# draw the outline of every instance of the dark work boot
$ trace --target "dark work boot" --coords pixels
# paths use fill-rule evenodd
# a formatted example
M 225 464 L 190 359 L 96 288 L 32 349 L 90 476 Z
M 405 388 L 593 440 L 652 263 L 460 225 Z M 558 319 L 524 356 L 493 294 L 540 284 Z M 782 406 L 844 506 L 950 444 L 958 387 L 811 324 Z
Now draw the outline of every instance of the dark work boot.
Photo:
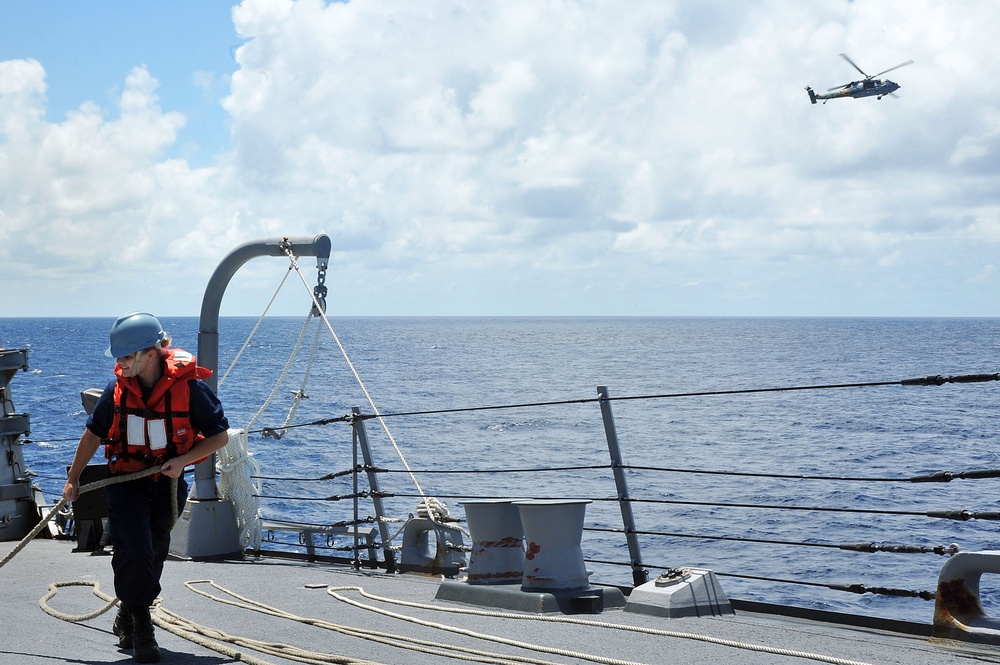
M 119 638 L 118 644 L 119 648 L 126 649 L 131 649 L 133 646 L 133 626 L 132 615 L 123 605 L 119 605 L 117 614 L 112 627 L 113 634 Z
M 161 659 L 160 651 L 154 636 L 153 626 L 148 606 L 144 608 L 129 608 L 133 625 L 133 661 L 140 663 L 158 663 Z

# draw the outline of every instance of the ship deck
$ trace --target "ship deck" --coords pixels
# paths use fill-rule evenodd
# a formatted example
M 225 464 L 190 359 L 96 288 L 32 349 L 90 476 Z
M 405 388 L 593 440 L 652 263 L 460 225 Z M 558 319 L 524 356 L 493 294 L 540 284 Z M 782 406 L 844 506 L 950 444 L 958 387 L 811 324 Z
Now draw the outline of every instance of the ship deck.
M 934 643 L 923 637 L 738 610 L 734 616 L 666 618 L 615 609 L 587 615 L 525 614 L 436 599 L 442 578 L 417 574 L 393 574 L 329 564 L 265 557 L 240 561 L 207 562 L 168 560 L 163 575 L 162 608 L 190 622 L 232 635 L 316 652 L 311 662 L 348 662 L 347 658 L 389 664 L 439 665 L 464 660 L 455 648 L 467 648 L 493 656 L 476 656 L 473 662 L 538 662 L 571 664 L 599 662 L 660 663 L 778 663 L 837 662 L 921 664 L 1000 662 L 1000 648 L 961 643 Z M 90 614 L 106 605 L 87 584 L 97 583 L 102 593 L 114 595 L 109 555 L 73 551 L 75 542 L 37 538 L 0 570 L 3 581 L 4 636 L 0 643 L 0 665 L 92 664 L 131 661 L 131 652 L 119 650 L 110 629 L 114 610 L 82 622 L 65 621 L 42 611 L 39 602 L 53 583 L 81 582 L 86 584 L 60 587 L 48 603 L 53 610 L 70 615 Z M 160 628 L 156 630 L 165 663 L 212 665 L 240 661 L 283 665 L 298 661 L 230 644 L 230 655 L 224 655 Z M 192 587 L 218 594 L 205 580 L 281 612 L 271 615 L 220 602 L 193 592 L 185 583 L 200 582 Z M 390 616 L 344 602 L 328 592 L 337 587 L 351 587 L 338 595 L 395 614 Z M 519 614 L 527 619 L 447 612 L 453 608 L 488 610 L 504 615 Z M 360 596 L 357 587 L 370 594 L 427 607 L 404 606 Z M 0 556 L 6 556 L 17 543 L 0 543 Z M 634 629 L 669 631 L 675 634 L 645 634 Z M 538 616 L 586 623 L 537 620 Z

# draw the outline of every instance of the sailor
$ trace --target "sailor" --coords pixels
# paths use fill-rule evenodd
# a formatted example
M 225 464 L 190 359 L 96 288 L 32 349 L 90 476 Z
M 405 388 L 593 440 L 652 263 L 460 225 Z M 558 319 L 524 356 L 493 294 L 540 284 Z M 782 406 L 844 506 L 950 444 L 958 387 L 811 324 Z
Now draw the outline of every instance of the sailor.
M 187 496 L 184 467 L 198 462 L 224 447 L 228 441 L 228 422 L 218 397 L 203 380 L 212 372 L 197 365 L 192 354 L 170 347 L 170 338 L 153 314 L 133 312 L 117 319 L 111 327 L 107 356 L 116 358 L 115 379 L 108 384 L 87 421 L 62 494 L 68 502 L 78 499 L 82 472 L 103 443 L 111 475 L 131 474 L 159 465 L 160 473 L 107 486 L 108 524 L 113 550 L 112 563 L 116 595 L 121 602 L 112 628 L 122 649 L 133 649 L 133 660 L 142 663 L 160 662 L 160 651 L 154 636 L 150 608 L 161 590 L 160 578 L 169 547 L 170 532 Z

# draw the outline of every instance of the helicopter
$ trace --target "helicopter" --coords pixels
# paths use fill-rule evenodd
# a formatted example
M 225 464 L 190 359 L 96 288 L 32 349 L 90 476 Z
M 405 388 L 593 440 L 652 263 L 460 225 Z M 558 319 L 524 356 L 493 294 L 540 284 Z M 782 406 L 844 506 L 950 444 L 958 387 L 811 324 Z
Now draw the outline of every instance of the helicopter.
M 885 95 L 897 96 L 893 93 L 901 86 L 893 81 L 886 79 L 878 79 L 877 77 L 894 70 L 914 63 L 913 59 L 909 60 L 874 75 L 868 75 L 844 53 L 839 53 L 842 57 L 863 75 L 864 79 L 828 89 L 828 94 L 817 94 L 809 85 L 805 88 L 812 104 L 816 104 L 818 100 L 822 100 L 824 104 L 831 99 L 844 98 L 848 97 L 857 98 L 875 96 L 880 99 Z

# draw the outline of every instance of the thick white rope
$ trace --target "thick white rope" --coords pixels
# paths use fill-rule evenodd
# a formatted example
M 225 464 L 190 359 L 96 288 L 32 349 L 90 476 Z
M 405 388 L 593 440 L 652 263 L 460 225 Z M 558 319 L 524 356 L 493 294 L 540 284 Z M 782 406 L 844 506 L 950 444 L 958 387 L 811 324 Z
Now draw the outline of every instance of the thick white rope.
M 491 636 L 478 634 L 460 628 L 423 620 L 364 604 L 341 595 L 336 591 L 355 591 L 369 599 L 408 607 L 488 617 L 572 624 L 590 627 L 605 628 L 666 637 L 694 640 L 741 649 L 807 659 L 838 665 L 871 665 L 867 663 L 837 657 L 744 642 L 691 633 L 560 616 L 525 614 L 440 606 L 404 601 L 371 594 L 356 586 L 329 587 L 327 593 L 336 599 L 356 607 L 369 610 L 383 615 L 449 631 L 487 639 L 495 639 Z M 498 641 L 511 643 L 504 638 L 494 638 Z M 583 656 L 573 656 L 580 658 L 591 659 Z
M 79 580 L 75 581 L 58 582 L 50 584 L 47 592 L 39 601 L 40 608 L 49 615 L 68 622 L 83 622 L 97 617 L 107 612 L 119 603 L 118 599 L 102 592 L 99 583 L 92 581 Z M 55 597 L 59 589 L 73 586 L 91 586 L 93 595 L 106 603 L 102 608 L 82 615 L 71 615 L 57 611 L 49 605 L 49 601 Z
M 67 503 L 66 498 L 61 498 L 52 508 L 35 526 L 0 562 L 0 569 L 16 556 L 45 526 Z M 110 485 L 137 479 L 160 472 L 161 467 L 158 465 L 142 471 L 130 474 L 116 475 L 84 485 L 78 490 L 82 494 Z M 172 495 L 176 497 L 176 479 L 173 478 Z M 176 501 L 173 501 L 174 513 L 176 512 Z M 176 523 L 176 513 L 172 516 Z
M 695 640 L 727 647 L 819 661 L 836 665 L 869 665 L 868 663 L 819 654 L 723 639 L 705 635 L 558 616 L 527 614 L 445 607 L 392 599 L 365 592 L 363 588 L 355 586 L 329 587 L 327 593 L 338 600 L 359 608 L 397 619 L 478 639 L 490 641 L 537 652 L 585 660 L 603 665 L 644 665 L 632 661 L 563 649 L 495 636 L 449 625 L 425 620 L 364 604 L 341 595 L 337 591 L 355 591 L 369 599 L 413 608 L 499 618 L 541 621 L 578 625 L 595 628 L 606 628 L 666 637 Z M 301 617 L 245 597 L 223 587 L 210 580 L 197 580 L 185 584 L 190 590 L 214 601 L 280 618 L 291 620 L 385 643 L 385 639 L 413 641 L 433 646 L 438 643 L 412 640 L 379 632 L 344 627 L 317 619 Z M 461 648 L 461 652 L 509 662 L 553 665 L 549 662 L 529 657 L 506 655 Z M 235 600 L 220 597 L 195 588 L 203 583 Z M 451 654 L 453 658 L 476 660 L 480 658 Z M 452 645 L 444 645 L 450 649 L 460 649 Z
M 314 665 L 380 665 L 372 661 L 310 651 L 289 645 L 266 642 L 242 636 L 234 635 L 193 622 L 163 607 L 159 597 L 154 602 L 151 614 L 154 623 L 160 628 L 187 640 L 235 660 L 253 665 L 271 665 L 271 663 L 228 646 L 235 645 L 273 656 Z M 82 580 L 52 583 L 47 593 L 39 601 L 40 608 L 46 613 L 61 620 L 77 623 L 90 620 L 110 610 L 118 604 L 118 600 L 102 592 L 98 582 Z M 60 589 L 73 586 L 90 586 L 94 595 L 107 603 L 101 609 L 82 615 L 66 614 L 55 609 L 49 604 Z
M 665 637 L 694 640 L 733 648 L 806 659 L 837 665 L 870 665 L 859 661 L 684 632 L 567 617 L 447 607 L 404 601 L 371 594 L 356 586 L 329 587 L 326 592 L 335 599 L 361 609 L 424 626 L 533 651 L 585 660 L 603 665 L 644 665 L 636 662 L 562 649 L 515 640 L 430 621 L 364 604 L 336 592 L 354 591 L 371 600 L 414 608 L 496 618 L 550 622 L 612 629 Z M 184 583 L 191 591 L 217 602 L 393 646 L 446 657 L 505 665 L 528 663 L 535 665 L 555 665 L 549 662 L 528 657 L 500 654 L 375 631 L 344 626 L 313 618 L 299 616 L 242 596 L 209 580 L 197 580 Z M 154 605 L 153 619 L 158 626 L 188 640 L 242 661 L 255 663 L 253 658 L 212 641 L 234 644 L 279 657 L 320 665 L 332 664 L 371 665 L 369 661 L 308 651 L 289 645 L 269 643 L 233 635 L 192 622 L 162 607 L 158 599 Z M 117 604 L 117 600 L 101 592 L 98 583 L 91 581 L 71 581 L 51 584 L 48 592 L 39 602 L 41 609 L 52 616 L 71 622 L 86 621 L 105 613 Z M 69 615 L 54 610 L 49 604 L 59 589 L 67 586 L 92 586 L 94 595 L 107 603 L 101 609 L 82 615 Z M 205 583 L 236 600 L 230 600 L 195 588 Z
M 446 644 L 369 629 L 356 628 L 335 624 L 319 619 L 299 616 L 245 597 L 221 586 L 210 580 L 198 580 L 185 583 L 191 591 L 217 602 L 279 618 L 289 620 L 396 647 L 448 658 L 505 665 L 518 665 L 526 663 L 532 665 L 558 665 L 550 662 L 523 656 L 500 654 L 459 646 Z M 208 585 L 231 598 L 229 599 L 211 594 L 194 586 L 203 584 Z M 623 660 L 619 665 L 626 665 Z
M 249 450 L 247 430 L 243 429 L 229 429 L 229 443 L 216 453 L 217 467 L 219 471 L 219 491 L 222 496 L 231 500 L 234 504 L 236 524 L 239 530 L 241 549 L 259 549 L 263 538 L 262 519 L 260 504 L 261 483 L 259 479 L 261 467 Z

